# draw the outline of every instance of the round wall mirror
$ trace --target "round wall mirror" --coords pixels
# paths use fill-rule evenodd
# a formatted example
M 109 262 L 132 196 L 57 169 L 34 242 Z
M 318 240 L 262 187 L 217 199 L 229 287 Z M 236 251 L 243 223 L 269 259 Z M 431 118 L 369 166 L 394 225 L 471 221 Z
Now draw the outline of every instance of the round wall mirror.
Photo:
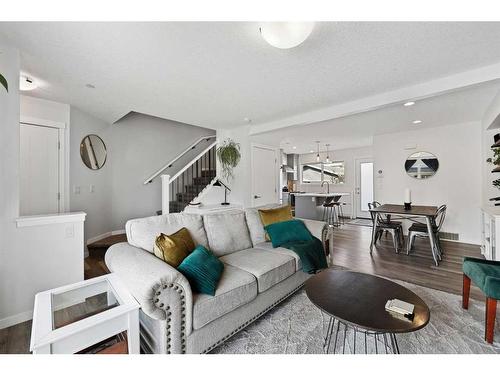
M 101 169 L 104 165 L 107 158 L 107 154 L 106 147 L 102 139 L 98 136 L 94 134 L 91 134 L 84 137 L 81 142 L 80 147 L 80 154 L 83 162 L 89 169 L 96 170 Z
M 430 177 L 434 175 L 437 171 L 439 167 L 439 162 L 437 158 L 434 154 L 427 152 L 417 152 L 410 155 L 407 159 L 405 163 L 405 169 L 407 174 L 412 177 L 418 179 L 425 179 Z

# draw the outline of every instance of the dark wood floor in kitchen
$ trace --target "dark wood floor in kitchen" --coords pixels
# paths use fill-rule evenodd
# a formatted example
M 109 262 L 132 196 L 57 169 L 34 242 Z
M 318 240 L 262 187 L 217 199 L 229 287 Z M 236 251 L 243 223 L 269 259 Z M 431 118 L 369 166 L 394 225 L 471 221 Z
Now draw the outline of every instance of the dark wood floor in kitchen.
M 379 275 L 457 294 L 461 294 L 462 278 L 462 260 L 464 256 L 481 257 L 479 246 L 446 241 L 441 241 L 444 252 L 443 260 L 437 268 L 434 264 L 431 255 L 428 241 L 424 239 L 417 239 L 415 249 L 408 257 L 405 252 L 396 254 L 393 248 L 390 234 L 387 238 L 383 237 L 371 256 L 369 252 L 369 246 L 371 238 L 371 227 L 347 224 L 340 229 L 335 228 L 333 238 L 333 265 L 357 271 Z M 5 329 L 0 330 L 0 353 L 29 353 L 29 344 L 31 328 L 31 320 Z M 97 251 L 85 260 L 85 278 L 92 278 L 108 272 L 103 259 L 104 251 Z M 478 299 L 483 303 L 485 299 L 477 288 L 472 288 L 470 297 Z M 110 245 L 106 242 L 103 247 Z
M 444 254 L 439 266 L 435 266 L 433 260 L 428 239 L 422 238 L 416 239 L 414 249 L 408 256 L 405 250 L 396 255 L 392 242 L 391 235 L 383 236 L 370 256 L 369 247 L 371 240 L 371 227 L 346 224 L 340 229 L 335 228 L 333 236 L 333 256 L 332 260 L 334 265 L 361 272 L 368 273 L 404 281 L 456 294 L 461 294 L 462 286 L 462 262 L 464 256 L 481 257 L 480 246 L 448 241 L 440 241 Z M 471 291 L 471 297 L 483 301 L 484 297 L 478 289 L 474 287 Z

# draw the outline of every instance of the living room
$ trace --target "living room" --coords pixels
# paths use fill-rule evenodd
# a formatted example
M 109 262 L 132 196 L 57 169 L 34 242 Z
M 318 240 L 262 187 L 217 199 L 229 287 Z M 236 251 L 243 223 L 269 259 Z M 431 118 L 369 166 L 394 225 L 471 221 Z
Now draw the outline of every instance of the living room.
M 96 19 L 83 3 L 54 15 L 36 3 L 24 17 L 15 8 L 0 21 L 0 117 L 2 125 L 0 252 L 0 352 L 22 365 L 19 354 L 32 354 L 37 363 L 42 354 L 83 354 L 92 366 L 94 354 L 131 354 L 114 358 L 154 357 L 141 354 L 165 354 L 182 364 L 189 357 L 171 354 L 213 354 L 216 362 L 235 353 L 252 366 L 251 354 L 278 354 L 268 362 L 282 367 L 286 354 L 314 354 L 303 358 L 305 366 L 346 354 L 346 370 L 357 364 L 354 354 L 370 354 L 361 360 L 378 362 L 400 353 L 408 365 L 426 360 L 424 354 L 438 354 L 448 366 L 452 357 L 463 371 L 472 365 L 467 356 L 453 357 L 444 354 L 488 354 L 485 365 L 500 352 L 496 301 L 500 298 L 500 257 L 495 240 L 500 236 L 499 183 L 495 176 L 500 169 L 500 23 L 485 9 L 468 19 L 469 9 L 450 15 L 447 7 L 426 2 L 411 18 L 388 5 L 375 11 L 372 3 L 356 15 L 352 4 L 333 10 L 325 4 L 315 10 L 292 6 L 296 14 L 284 15 L 280 6 L 252 5 L 253 11 L 244 15 L 218 9 L 197 16 L 179 4 L 180 16 L 165 20 L 134 6 L 116 14 L 111 5 Z M 203 355 L 192 361 L 203 369 Z M 344 15 L 325 20 L 327 12 Z M 206 3 L 195 12 L 206 12 Z

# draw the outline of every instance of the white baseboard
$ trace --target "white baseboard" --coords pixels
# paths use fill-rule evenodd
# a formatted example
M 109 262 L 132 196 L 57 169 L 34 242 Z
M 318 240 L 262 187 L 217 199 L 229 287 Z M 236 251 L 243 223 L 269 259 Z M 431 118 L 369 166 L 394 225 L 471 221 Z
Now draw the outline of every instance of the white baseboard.
M 121 230 L 115 230 L 101 234 L 97 236 L 87 239 L 86 244 L 88 245 L 98 241 L 104 238 L 108 237 L 112 235 L 122 234 L 126 232 L 125 231 L 124 229 L 119 229 Z
M 6 317 L 7 318 L 0 319 L 0 329 L 2 329 L 21 323 L 32 319 L 33 315 L 33 311 L 31 309 L 30 311 L 26 311 L 18 314 Z

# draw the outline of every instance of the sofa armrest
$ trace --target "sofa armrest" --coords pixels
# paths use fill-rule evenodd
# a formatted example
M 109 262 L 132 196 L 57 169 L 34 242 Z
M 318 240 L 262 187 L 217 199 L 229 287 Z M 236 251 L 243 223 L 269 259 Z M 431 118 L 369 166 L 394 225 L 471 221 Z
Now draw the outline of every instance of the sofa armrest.
M 105 261 L 108 268 L 117 275 L 125 284 L 130 292 L 140 304 L 143 312 L 153 319 L 166 321 L 166 328 L 167 352 L 174 353 L 182 353 L 185 349 L 186 337 L 191 333 L 193 304 L 192 292 L 188 280 L 178 271 L 152 254 L 126 243 L 120 243 L 112 246 L 106 251 Z
M 306 219 L 297 218 L 303 221 L 306 227 L 310 232 L 313 236 L 321 240 L 325 248 L 325 250 L 328 254 L 329 250 L 328 245 L 332 245 L 328 243 L 331 242 L 331 234 L 330 229 L 327 223 L 322 221 Z

